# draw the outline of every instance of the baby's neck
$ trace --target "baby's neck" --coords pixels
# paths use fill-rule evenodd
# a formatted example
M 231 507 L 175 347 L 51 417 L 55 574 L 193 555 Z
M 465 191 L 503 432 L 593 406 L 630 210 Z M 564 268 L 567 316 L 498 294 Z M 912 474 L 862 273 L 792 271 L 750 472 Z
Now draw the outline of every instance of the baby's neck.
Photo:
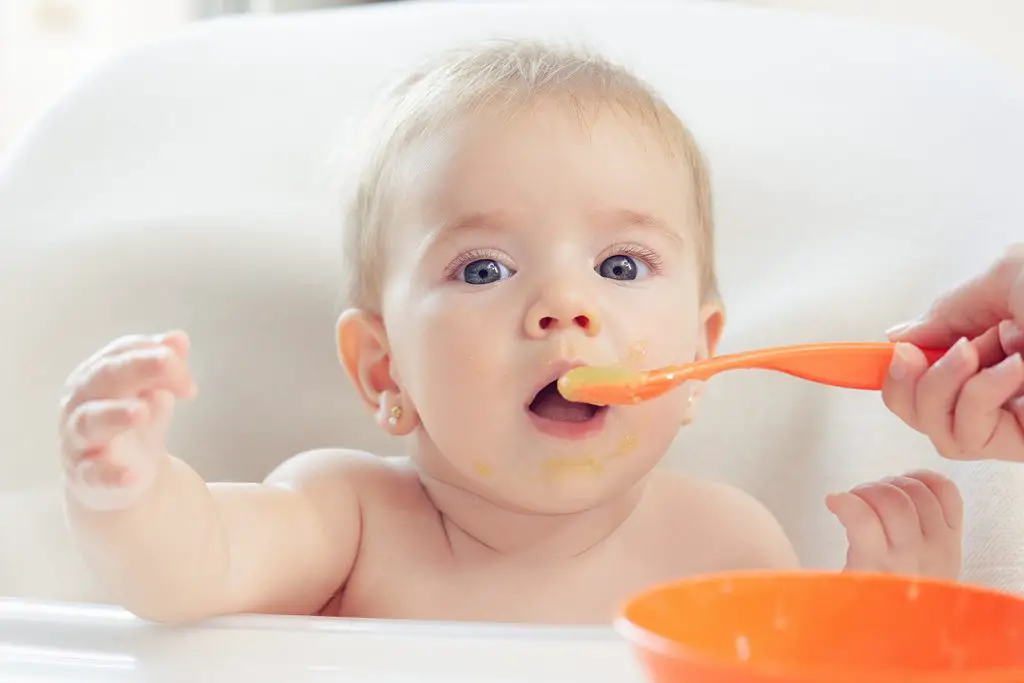
M 466 559 L 480 559 L 490 556 L 502 556 L 538 562 L 565 560 L 580 556 L 609 538 L 627 521 L 640 502 L 644 487 L 642 483 L 622 494 L 583 511 L 562 514 L 536 513 L 505 507 L 461 486 L 445 477 L 433 476 L 420 467 L 419 474 L 424 489 L 438 511 L 454 555 Z

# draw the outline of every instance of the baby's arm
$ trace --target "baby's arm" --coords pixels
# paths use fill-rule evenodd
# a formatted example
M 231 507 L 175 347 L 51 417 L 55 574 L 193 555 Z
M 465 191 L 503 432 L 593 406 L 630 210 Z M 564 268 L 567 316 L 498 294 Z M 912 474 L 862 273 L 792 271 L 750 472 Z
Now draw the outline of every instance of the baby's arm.
M 64 403 L 62 437 L 68 520 L 85 560 L 116 601 L 145 619 L 174 622 L 240 612 L 312 613 L 321 607 L 346 579 L 355 559 L 360 529 L 360 506 L 348 478 L 360 459 L 332 452 L 313 452 L 296 457 L 279 468 L 262 484 L 206 484 L 192 468 L 167 453 L 163 439 L 174 399 L 190 396 L 194 388 L 186 366 L 187 339 L 178 334 L 120 340 L 87 361 L 72 376 Z

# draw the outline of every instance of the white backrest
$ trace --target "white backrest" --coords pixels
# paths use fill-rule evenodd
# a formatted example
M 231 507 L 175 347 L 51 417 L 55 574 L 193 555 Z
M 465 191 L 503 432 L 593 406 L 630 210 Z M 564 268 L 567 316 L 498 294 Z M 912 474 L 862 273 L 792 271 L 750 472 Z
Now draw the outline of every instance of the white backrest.
M 340 252 L 338 205 L 323 168 L 337 133 L 392 78 L 427 53 L 478 38 L 524 35 L 571 40 L 600 49 L 652 82 L 691 126 L 711 160 L 721 281 L 729 312 L 723 351 L 809 341 L 880 339 L 885 327 L 922 310 L 938 291 L 980 267 L 1024 230 L 1024 101 L 1018 87 L 980 58 L 925 35 L 834 20 L 743 9 L 717 3 L 523 5 L 398 3 L 357 9 L 211 22 L 119 57 L 77 85 L 19 142 L 0 174 L 0 594 L 93 598 L 61 531 L 54 432 L 58 392 L 68 371 L 94 349 L 117 335 L 181 327 L 191 332 L 200 398 L 179 411 L 171 446 L 209 479 L 255 479 L 298 450 L 337 444 L 396 454 L 403 446 L 380 435 L 344 378 L 333 351 Z M 766 502 L 790 531 L 804 560 L 813 565 L 840 567 L 846 543 L 820 500 L 826 492 L 926 464 L 955 474 L 969 505 L 968 576 L 983 583 L 1024 588 L 1024 472 L 991 464 L 956 466 L 940 461 L 926 442 L 886 412 L 877 394 L 835 390 L 769 374 L 736 373 L 713 380 L 695 425 L 684 430 L 666 463 L 743 486 Z

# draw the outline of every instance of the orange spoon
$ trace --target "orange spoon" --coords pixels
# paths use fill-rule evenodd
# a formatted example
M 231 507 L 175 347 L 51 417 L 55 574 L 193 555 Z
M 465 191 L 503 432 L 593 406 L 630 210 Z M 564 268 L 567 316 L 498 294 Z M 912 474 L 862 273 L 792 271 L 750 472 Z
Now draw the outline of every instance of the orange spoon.
M 622 367 L 604 366 L 584 366 L 569 371 L 558 380 L 558 391 L 566 400 L 597 405 L 622 405 L 639 403 L 659 396 L 689 380 L 706 380 L 720 372 L 737 369 L 760 369 L 777 371 L 807 380 L 839 387 L 867 390 L 880 390 L 896 346 L 892 343 L 854 342 L 809 344 L 770 348 L 714 357 L 706 360 L 645 371 L 637 371 Z M 924 349 L 924 353 L 930 365 L 946 354 L 945 350 Z

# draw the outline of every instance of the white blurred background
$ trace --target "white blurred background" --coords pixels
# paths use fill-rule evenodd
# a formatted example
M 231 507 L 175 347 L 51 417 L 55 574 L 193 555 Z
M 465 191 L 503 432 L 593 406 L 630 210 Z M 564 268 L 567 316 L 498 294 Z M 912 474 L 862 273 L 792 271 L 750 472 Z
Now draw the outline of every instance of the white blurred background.
M 360 4 L 359 0 L 0 0 L 0 157 L 17 134 L 81 74 L 111 54 L 142 41 L 151 40 L 186 23 L 231 13 L 297 11 L 329 6 Z M 832 13 L 933 28 L 979 49 L 1024 76 L 1024 0 L 678 0 L 685 1 L 730 2 L 807 11 Z

